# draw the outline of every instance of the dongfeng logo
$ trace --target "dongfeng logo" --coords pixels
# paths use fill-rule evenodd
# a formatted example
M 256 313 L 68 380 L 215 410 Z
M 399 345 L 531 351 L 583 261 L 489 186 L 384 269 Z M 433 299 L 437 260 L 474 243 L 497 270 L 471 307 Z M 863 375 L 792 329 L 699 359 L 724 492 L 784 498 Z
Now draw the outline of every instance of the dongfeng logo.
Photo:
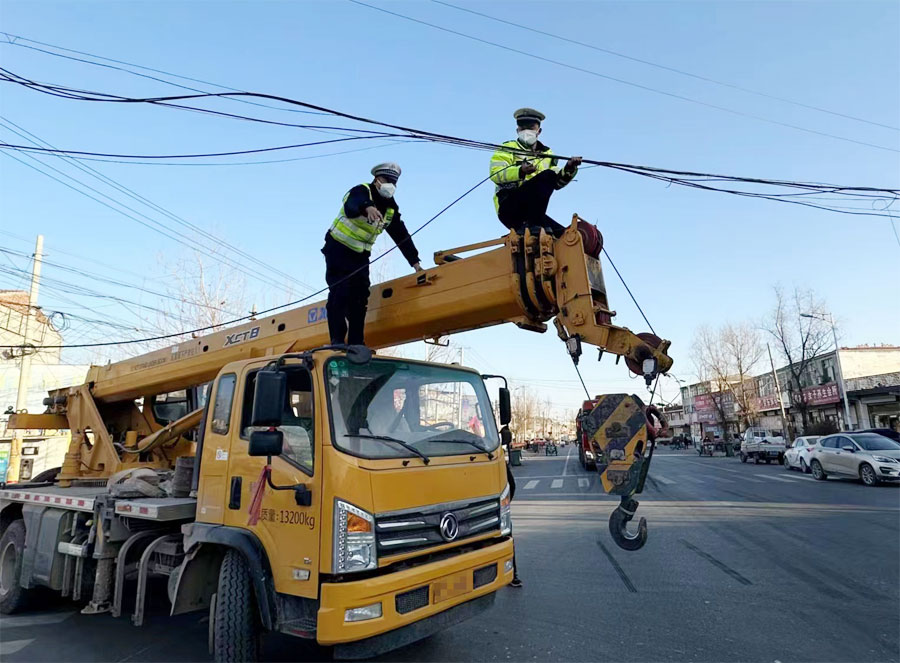
M 455 540 L 459 533 L 459 523 L 457 517 L 452 513 L 448 512 L 443 515 L 440 521 L 439 527 L 440 533 L 443 539 L 448 542 Z

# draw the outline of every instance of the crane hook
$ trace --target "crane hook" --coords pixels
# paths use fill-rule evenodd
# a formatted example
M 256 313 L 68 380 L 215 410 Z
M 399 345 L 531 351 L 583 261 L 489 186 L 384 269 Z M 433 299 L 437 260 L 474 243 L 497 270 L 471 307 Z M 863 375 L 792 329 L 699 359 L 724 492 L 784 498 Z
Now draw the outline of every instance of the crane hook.
M 634 516 L 639 503 L 629 496 L 622 496 L 620 504 L 612 513 L 609 519 L 609 528 L 611 536 L 617 545 L 624 550 L 633 551 L 642 548 L 646 543 L 648 534 L 646 518 L 641 517 L 638 524 L 638 533 L 630 534 L 627 529 L 627 525 Z

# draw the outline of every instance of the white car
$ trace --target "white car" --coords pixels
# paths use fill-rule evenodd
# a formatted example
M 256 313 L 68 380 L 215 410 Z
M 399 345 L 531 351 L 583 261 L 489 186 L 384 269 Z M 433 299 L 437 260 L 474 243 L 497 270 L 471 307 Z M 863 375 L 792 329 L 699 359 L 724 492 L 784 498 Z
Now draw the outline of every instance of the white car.
M 821 436 L 803 436 L 795 439 L 790 447 L 785 452 L 783 458 L 783 463 L 786 470 L 798 469 L 804 473 L 810 473 L 810 464 L 811 454 Z

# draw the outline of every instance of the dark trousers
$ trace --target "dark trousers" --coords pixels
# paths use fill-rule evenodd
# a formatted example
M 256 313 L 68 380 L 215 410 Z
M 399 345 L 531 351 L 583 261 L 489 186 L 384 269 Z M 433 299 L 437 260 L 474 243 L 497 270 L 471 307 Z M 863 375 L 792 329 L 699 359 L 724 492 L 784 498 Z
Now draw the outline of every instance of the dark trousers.
M 501 222 L 504 226 L 519 233 L 523 233 L 526 227 L 542 227 L 549 231 L 556 237 L 560 237 L 566 229 L 546 214 L 550 198 L 556 189 L 558 177 L 555 171 L 546 170 L 514 189 L 503 190 L 498 194 L 499 206 L 498 215 Z
M 332 344 L 364 345 L 364 326 L 370 287 L 369 272 L 369 252 L 357 253 L 328 236 L 321 252 L 325 255 L 326 267 L 326 282 L 330 288 L 326 307 L 330 340 Z

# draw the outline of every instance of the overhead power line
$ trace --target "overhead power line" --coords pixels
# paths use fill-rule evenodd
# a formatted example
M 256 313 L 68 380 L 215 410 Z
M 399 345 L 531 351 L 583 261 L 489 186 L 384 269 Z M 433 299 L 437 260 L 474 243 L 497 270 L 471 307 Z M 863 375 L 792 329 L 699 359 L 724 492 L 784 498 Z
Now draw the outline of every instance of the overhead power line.
M 431 0 L 435 4 L 442 5 L 459 11 L 478 16 L 570 44 L 576 45 L 617 57 L 713 84 L 769 99 L 811 110 L 895 131 L 900 131 L 900 127 L 869 120 L 852 115 L 827 109 L 822 107 L 782 97 L 684 70 L 633 56 L 614 50 L 531 27 L 526 25 L 497 17 L 468 8 L 453 4 L 444 0 Z
M 293 276 L 274 267 L 268 263 L 229 243 L 145 197 L 128 187 L 88 165 L 69 160 L 71 164 L 80 170 L 112 187 L 132 199 L 160 213 L 180 225 L 187 228 L 212 242 L 223 249 L 230 251 L 281 278 L 285 279 L 307 289 L 312 288 Z M 54 146 L 23 127 L 0 115 L 0 126 L 4 126 L 10 131 L 36 145 L 42 145 L 47 147 L 41 149 L 55 149 Z
M 889 216 L 883 211 L 870 208 L 844 209 L 839 206 L 821 204 L 821 200 L 801 200 L 800 196 L 840 195 L 858 198 L 896 198 L 900 193 L 900 189 L 838 185 L 722 175 L 619 163 L 585 158 L 584 163 L 644 176 L 671 184 L 747 197 L 761 198 L 844 214 L 884 217 Z M 330 113 L 343 119 L 381 127 L 401 132 L 410 138 L 448 144 L 469 149 L 490 150 L 502 148 L 496 144 L 412 128 L 359 116 L 283 96 L 250 92 L 209 93 L 160 97 L 126 97 L 65 87 L 40 84 L 1 68 L 1 80 L 16 83 L 37 91 L 77 100 L 94 102 L 161 105 L 182 110 L 194 108 L 170 103 L 174 101 L 240 96 L 265 99 Z M 759 192 L 747 187 L 752 186 L 799 190 L 791 193 Z M 529 150 L 501 147 L 507 151 L 520 154 L 526 159 L 533 154 Z M 724 182 L 741 185 L 746 188 L 718 186 Z M 570 158 L 558 154 L 559 159 Z
M 357 0 L 347 0 L 353 3 L 388 15 L 435 29 L 473 41 L 498 48 L 537 60 L 645 91 L 735 115 L 815 135 L 891 152 L 900 152 L 898 149 L 858 140 L 776 120 L 762 116 L 706 102 L 683 95 L 666 91 L 561 61 L 550 58 L 462 32 Z
M 216 256 L 195 243 L 195 239 L 148 216 L 48 164 L 42 162 L 32 155 L 22 153 L 22 155 L 38 163 L 43 167 L 36 166 L 21 159 L 7 150 L 3 154 L 25 166 L 34 170 L 111 210 L 135 222 L 160 235 L 178 243 L 189 249 L 232 268 L 248 277 L 279 289 L 288 290 L 284 284 L 278 283 L 255 272 L 249 271 L 225 256 Z M 43 169 L 51 170 L 76 183 L 76 185 L 70 184 Z M 110 204 L 85 191 L 84 188 L 114 203 Z M 124 212 L 120 207 L 133 213 Z

